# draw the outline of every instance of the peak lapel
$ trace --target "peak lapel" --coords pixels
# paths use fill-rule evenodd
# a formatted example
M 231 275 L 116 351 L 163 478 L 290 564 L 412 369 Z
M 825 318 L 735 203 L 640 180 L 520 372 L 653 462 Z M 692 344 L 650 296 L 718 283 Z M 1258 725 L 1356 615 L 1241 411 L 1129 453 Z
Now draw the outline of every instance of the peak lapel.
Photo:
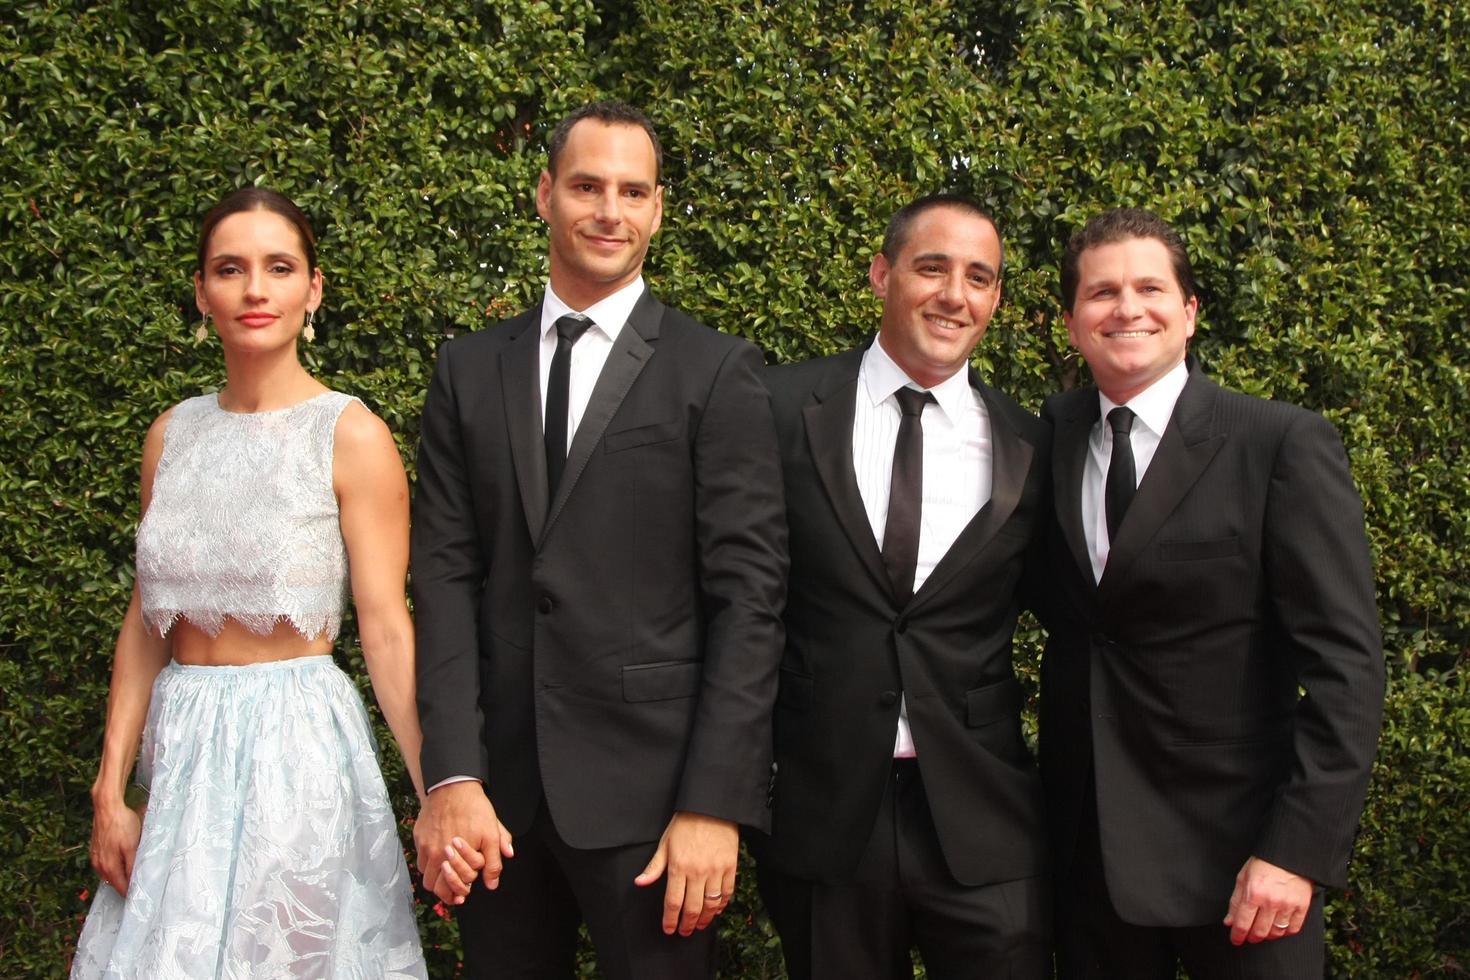
M 529 532 L 533 541 L 539 538 L 547 511 L 548 482 L 544 448 L 539 374 L 540 304 L 521 315 L 520 332 L 506 346 L 500 360 L 502 396 L 514 470 Z
M 555 499 L 551 500 L 541 536 L 542 541 L 555 522 L 586 467 L 593 451 L 598 446 L 607 427 L 654 351 L 650 341 L 657 340 L 664 307 L 645 290 L 613 344 L 570 445 L 565 469 Z
M 892 587 L 867 515 L 856 480 L 852 458 L 853 430 L 858 370 L 861 364 L 863 347 L 842 356 L 841 371 L 813 390 L 813 399 L 803 410 L 807 440 L 813 463 L 839 522 L 865 568 L 885 594 L 891 594 Z
M 969 376 L 972 387 L 977 390 L 985 401 L 991 436 L 992 460 L 991 496 L 955 540 L 914 596 L 911 607 L 920 605 L 942 589 L 964 568 L 982 553 L 986 545 L 1014 514 L 1032 464 L 1035 447 L 1010 426 L 993 400 L 993 391 L 980 382 L 978 373 L 971 367 Z
M 1212 430 L 1218 388 L 1200 373 L 1193 371 L 1180 396 L 1168 427 L 1128 509 L 1099 584 L 1099 600 L 1103 602 L 1126 576 L 1130 565 L 1137 560 L 1162 525 L 1193 486 L 1224 443 L 1227 434 Z
M 1054 419 L 1053 450 L 1053 489 L 1055 514 L 1068 548 L 1086 582 L 1093 583 L 1093 573 L 1081 517 L 1081 494 L 1090 433 L 1099 416 L 1099 406 L 1096 388 L 1088 387 L 1073 393 L 1061 400 Z

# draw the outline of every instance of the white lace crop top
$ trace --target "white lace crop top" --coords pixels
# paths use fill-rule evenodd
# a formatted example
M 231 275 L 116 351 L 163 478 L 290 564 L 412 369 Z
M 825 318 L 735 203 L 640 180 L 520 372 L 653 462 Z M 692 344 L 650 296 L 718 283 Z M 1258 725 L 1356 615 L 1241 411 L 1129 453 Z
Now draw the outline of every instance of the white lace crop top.
M 337 637 L 346 592 L 348 565 L 333 485 L 334 428 L 343 409 L 356 399 L 338 392 L 326 392 L 282 410 L 236 414 L 221 409 L 214 394 L 191 398 L 176 406 L 167 423 L 149 506 L 136 535 L 136 565 L 144 622 L 161 636 L 181 617 L 213 636 L 219 633 L 227 616 L 256 634 L 269 634 L 279 622 L 288 622 L 305 637 Z

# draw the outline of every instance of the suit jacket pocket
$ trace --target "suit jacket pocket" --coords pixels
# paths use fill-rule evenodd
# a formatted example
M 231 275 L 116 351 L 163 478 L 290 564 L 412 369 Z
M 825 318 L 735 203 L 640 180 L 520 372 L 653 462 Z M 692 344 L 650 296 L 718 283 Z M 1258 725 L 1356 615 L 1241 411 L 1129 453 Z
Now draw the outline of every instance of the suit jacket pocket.
M 1161 561 L 1192 561 L 1233 556 L 1240 554 L 1240 539 L 1236 534 L 1227 537 L 1209 540 L 1162 542 L 1158 544 L 1158 556 Z
M 1022 690 L 1014 677 L 1006 677 L 1000 681 L 968 691 L 966 695 L 966 722 L 981 745 L 995 756 L 1017 764 L 1027 756 L 1020 730 L 1020 710 L 1022 702 Z
M 805 711 L 810 710 L 813 694 L 813 680 L 811 676 L 783 667 L 780 671 L 777 704 L 796 710 Z
M 1018 717 L 1022 700 L 1020 684 L 1011 676 L 994 683 L 966 692 L 967 726 L 978 727 Z
M 679 438 L 683 431 L 683 420 L 678 418 L 668 421 L 644 425 L 605 433 L 603 440 L 605 453 L 614 453 L 643 446 L 666 442 Z
M 687 698 L 693 696 L 698 690 L 702 672 L 702 662 L 692 660 L 627 665 L 622 668 L 622 686 L 624 700 L 628 702 L 643 702 Z
M 1174 737 L 1171 741 L 1172 745 L 1183 748 L 1213 748 L 1235 746 L 1255 746 L 1263 743 L 1289 746 L 1291 739 L 1290 729 L 1281 729 L 1240 733 L 1195 733 Z

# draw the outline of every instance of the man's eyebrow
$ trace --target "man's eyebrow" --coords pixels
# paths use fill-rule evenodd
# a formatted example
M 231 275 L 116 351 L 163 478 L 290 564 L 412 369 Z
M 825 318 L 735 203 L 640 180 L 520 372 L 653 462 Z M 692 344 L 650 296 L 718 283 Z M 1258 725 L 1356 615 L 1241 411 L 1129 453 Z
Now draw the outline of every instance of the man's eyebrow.
M 613 183 L 625 187 L 629 187 L 647 190 L 651 190 L 654 184 L 645 180 L 619 180 L 598 174 L 578 171 L 570 173 L 566 178 L 569 183 L 587 183 L 604 184 Z
M 949 253 L 937 252 L 918 253 L 911 261 L 914 265 L 929 262 L 939 262 L 947 264 L 953 260 Z M 981 270 L 994 277 L 997 272 L 989 263 L 977 260 L 968 263 L 967 268 Z

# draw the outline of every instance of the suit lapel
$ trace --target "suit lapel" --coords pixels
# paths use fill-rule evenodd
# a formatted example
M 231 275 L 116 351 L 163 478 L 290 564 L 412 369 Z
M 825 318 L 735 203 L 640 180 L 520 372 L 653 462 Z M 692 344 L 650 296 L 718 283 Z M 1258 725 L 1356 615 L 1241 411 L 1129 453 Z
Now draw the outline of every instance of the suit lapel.
M 1218 388 L 1198 371 L 1192 371 L 1180 396 L 1169 425 L 1127 511 L 1116 542 L 1111 546 L 1108 561 L 1099 584 L 1098 600 L 1103 601 L 1118 587 L 1115 583 L 1125 579 L 1130 568 L 1224 444 L 1226 433 L 1213 431 L 1214 411 Z
M 807 439 L 813 463 L 839 522 L 863 565 L 885 594 L 891 594 L 892 587 L 859 491 L 852 459 L 853 431 L 858 372 L 865 348 L 857 348 L 834 359 L 834 370 L 813 390 L 813 400 L 803 410 Z
M 1053 489 L 1055 514 L 1068 548 L 1088 584 L 1095 582 L 1081 517 L 1081 493 L 1091 429 L 1099 417 L 1100 410 L 1096 388 L 1088 387 L 1074 392 L 1060 401 L 1054 422 L 1053 447 Z
M 986 404 L 991 436 L 992 461 L 991 496 L 954 541 L 912 599 L 911 608 L 920 605 L 943 588 L 965 567 L 978 557 L 984 547 L 1011 518 L 1019 502 L 1032 462 L 1035 447 L 1010 426 L 994 400 L 994 392 L 980 382 L 978 372 L 972 366 L 969 370 L 970 385 L 980 393 Z
M 520 331 L 507 345 L 500 359 L 502 396 L 511 449 L 512 462 L 531 540 L 539 539 L 547 511 L 548 480 L 545 459 L 539 374 L 540 304 L 518 317 L 514 328 Z
M 573 436 L 561 482 L 556 497 L 551 501 L 540 540 L 550 531 L 585 469 L 594 450 L 600 443 L 608 425 L 655 350 L 651 343 L 657 340 L 664 307 L 645 290 L 613 345 L 595 385 L 586 409 Z M 544 448 L 542 466 L 544 472 Z

